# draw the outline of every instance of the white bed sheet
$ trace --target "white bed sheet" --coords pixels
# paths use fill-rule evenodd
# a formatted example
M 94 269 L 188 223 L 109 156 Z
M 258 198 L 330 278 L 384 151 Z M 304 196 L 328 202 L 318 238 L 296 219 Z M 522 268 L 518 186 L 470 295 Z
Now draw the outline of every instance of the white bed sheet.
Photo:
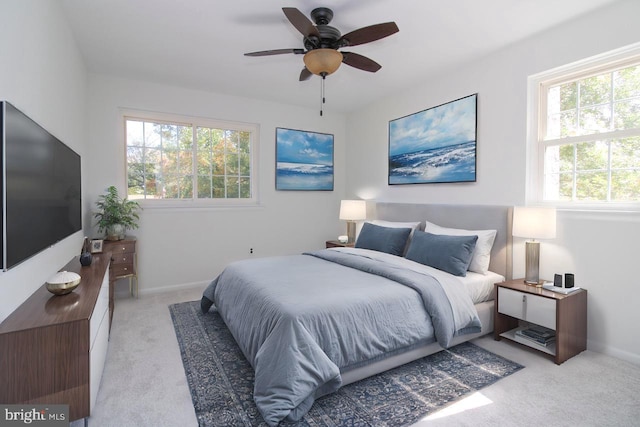
M 494 272 L 488 271 L 486 275 L 468 271 L 466 277 L 461 277 L 460 279 L 464 284 L 472 300 L 475 304 L 496 299 L 495 298 L 495 288 L 494 284 L 505 281 L 504 276 Z
M 476 304 L 494 299 L 494 283 L 506 281 L 502 275 L 490 271 L 485 275 L 468 271 L 466 277 L 456 276 L 438 269 L 415 262 L 406 258 L 381 252 L 357 248 L 347 248 L 339 247 L 327 249 L 328 250 L 357 254 L 389 263 L 419 272 L 427 273 L 433 276 L 442 283 L 463 284 L 466 288 L 469 295 L 473 303 Z

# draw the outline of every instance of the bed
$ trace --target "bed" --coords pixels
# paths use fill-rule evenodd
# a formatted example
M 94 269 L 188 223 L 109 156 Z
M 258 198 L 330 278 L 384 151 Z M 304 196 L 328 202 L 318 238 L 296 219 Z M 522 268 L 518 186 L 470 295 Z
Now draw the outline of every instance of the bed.
M 274 426 L 284 419 L 295 421 L 303 417 L 317 398 L 335 391 L 340 387 L 492 331 L 493 327 L 493 284 L 510 277 L 510 208 L 501 206 L 443 205 L 379 203 L 375 205 L 373 215 L 378 220 L 364 225 L 356 248 L 334 248 L 297 255 L 244 260 L 230 264 L 204 291 L 201 305 L 205 313 L 214 304 L 255 372 L 254 401 L 267 424 Z M 494 230 L 492 242 L 483 258 L 476 258 L 482 239 L 481 232 L 473 234 L 468 230 Z M 447 266 L 432 265 L 433 256 L 437 260 L 454 247 L 455 256 L 446 257 Z M 436 243 L 438 251 L 431 251 Z

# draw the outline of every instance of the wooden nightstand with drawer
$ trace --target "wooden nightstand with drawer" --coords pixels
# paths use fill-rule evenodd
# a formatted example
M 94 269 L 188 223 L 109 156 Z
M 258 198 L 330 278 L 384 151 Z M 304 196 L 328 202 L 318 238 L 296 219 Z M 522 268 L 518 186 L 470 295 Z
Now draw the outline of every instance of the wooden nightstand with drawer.
M 336 240 L 330 240 L 326 241 L 326 248 L 341 247 L 353 247 L 355 246 L 355 242 L 349 243 L 343 243 Z
M 103 252 L 112 252 L 112 258 L 110 274 L 113 281 L 124 278 L 129 278 L 129 284 L 130 294 L 137 298 L 138 294 L 137 262 L 136 243 L 136 238 L 128 236 L 125 239 L 117 241 L 104 240 L 103 245 Z
M 560 364 L 586 349 L 587 331 L 587 290 L 581 289 L 565 295 L 541 288 L 525 284 L 523 279 L 519 279 L 496 284 L 496 298 L 494 328 L 494 338 L 498 340 L 505 338 L 536 349 L 552 357 L 556 364 Z M 517 332 L 523 328 L 522 321 L 526 325 L 539 325 L 555 331 L 555 341 L 547 346 L 542 346 L 520 337 Z

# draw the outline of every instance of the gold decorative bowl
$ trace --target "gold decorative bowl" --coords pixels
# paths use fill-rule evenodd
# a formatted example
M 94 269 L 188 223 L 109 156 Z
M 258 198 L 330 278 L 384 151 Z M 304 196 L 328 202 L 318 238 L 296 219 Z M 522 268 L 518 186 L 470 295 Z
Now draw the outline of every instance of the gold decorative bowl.
M 48 280 L 46 284 L 47 290 L 55 295 L 64 295 L 70 293 L 80 284 L 81 278 L 78 274 L 73 272 L 61 271 L 56 274 Z

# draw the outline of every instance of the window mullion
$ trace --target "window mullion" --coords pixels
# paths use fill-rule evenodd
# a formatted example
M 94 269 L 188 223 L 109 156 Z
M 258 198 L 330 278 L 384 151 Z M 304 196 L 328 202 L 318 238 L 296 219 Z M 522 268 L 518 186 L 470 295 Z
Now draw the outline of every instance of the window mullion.
M 577 199 L 577 146 L 574 142 L 573 147 L 573 166 L 572 175 L 573 173 L 572 182 L 572 201 L 576 201 Z
M 198 157 L 197 136 L 196 131 L 197 133 L 197 126 L 194 124 L 191 125 L 192 133 L 192 179 L 192 186 L 193 190 L 191 199 L 195 201 L 198 197 L 198 181 L 197 177 Z
M 162 186 L 161 187 L 161 196 L 163 199 L 166 193 L 166 179 L 164 167 L 165 161 L 165 152 L 164 148 L 162 132 L 160 132 L 160 163 L 159 168 Z
M 608 144 L 608 148 L 607 177 L 607 201 L 609 202 L 611 201 L 612 189 L 612 141 L 608 141 L 607 146 Z
M 238 197 L 240 197 L 241 193 L 241 160 L 240 139 L 240 133 L 236 131 L 236 135 L 237 157 L 237 185 Z
M 227 183 L 228 177 L 227 170 L 228 148 L 228 131 L 225 130 L 224 133 L 225 133 L 224 142 L 224 153 L 223 162 L 224 166 L 223 175 L 224 197 L 226 198 L 228 197 L 227 190 Z
M 142 121 L 142 160 L 143 182 L 143 198 L 147 198 L 147 176 L 146 153 L 147 149 L 146 138 L 146 122 Z

